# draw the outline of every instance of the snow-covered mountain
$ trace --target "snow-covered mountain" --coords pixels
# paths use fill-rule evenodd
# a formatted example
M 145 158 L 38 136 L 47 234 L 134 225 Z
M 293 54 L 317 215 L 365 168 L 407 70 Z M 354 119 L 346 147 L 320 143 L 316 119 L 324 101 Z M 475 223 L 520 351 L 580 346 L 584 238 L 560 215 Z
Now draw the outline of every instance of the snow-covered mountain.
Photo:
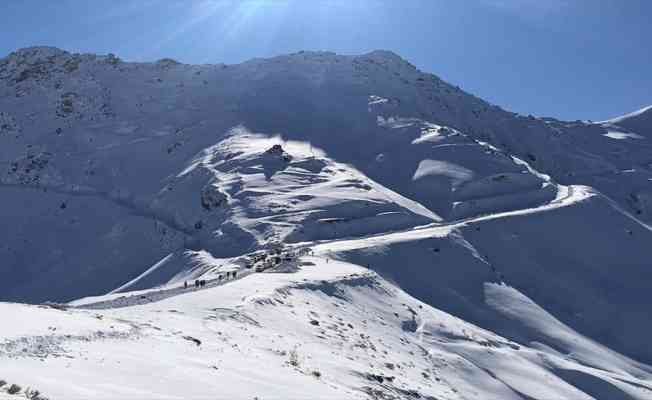
M 5 327 L 0 329 L 0 395 L 13 384 L 38 388 L 53 398 L 207 397 L 258 398 L 316 397 L 329 398 L 627 399 L 652 398 L 652 348 L 649 344 L 652 318 L 646 299 L 651 279 L 652 159 L 650 108 L 609 121 L 564 121 L 513 114 L 474 97 L 384 50 L 358 56 L 305 52 L 231 65 L 186 65 L 167 58 L 154 63 L 127 63 L 112 55 L 71 54 L 58 49 L 39 47 L 19 50 L 0 60 L 0 251 L 0 300 L 33 302 L 77 300 L 64 307 L 0 304 Z M 280 266 L 263 271 L 262 254 L 281 260 Z M 194 288 L 194 280 L 207 280 L 206 287 Z
M 650 132 L 650 127 L 652 124 L 652 106 L 648 106 L 640 110 L 626 115 L 601 122 L 600 125 L 608 129 L 614 129 L 611 131 L 624 131 L 629 137 L 641 139 L 642 137 L 649 138 Z M 625 138 L 628 136 L 616 135 L 610 135 L 610 137 L 617 139 Z

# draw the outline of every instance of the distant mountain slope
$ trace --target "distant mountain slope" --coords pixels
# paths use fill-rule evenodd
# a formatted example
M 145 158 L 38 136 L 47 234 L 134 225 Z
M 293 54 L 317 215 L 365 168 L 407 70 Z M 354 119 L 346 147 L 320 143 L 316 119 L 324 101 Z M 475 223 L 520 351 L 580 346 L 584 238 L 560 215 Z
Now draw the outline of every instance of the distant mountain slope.
M 623 128 L 632 134 L 647 138 L 652 137 L 652 106 L 649 106 L 637 111 L 623 116 L 601 122 L 599 123 L 607 129 L 614 127 L 619 128 Z

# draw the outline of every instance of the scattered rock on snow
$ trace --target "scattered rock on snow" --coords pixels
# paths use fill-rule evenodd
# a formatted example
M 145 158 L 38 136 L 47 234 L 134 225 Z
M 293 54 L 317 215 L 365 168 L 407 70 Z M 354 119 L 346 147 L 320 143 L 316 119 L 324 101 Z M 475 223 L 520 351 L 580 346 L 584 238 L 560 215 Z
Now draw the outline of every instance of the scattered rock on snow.
M 226 195 L 219 190 L 218 187 L 212 184 L 208 184 L 202 188 L 201 195 L 201 204 L 204 209 L 208 211 L 215 209 L 226 203 L 227 199 Z
M 7 393 L 11 394 L 15 394 L 19 393 L 22 389 L 19 385 L 13 384 L 8 388 Z
M 194 343 L 198 346 L 200 346 L 202 344 L 201 340 L 198 339 L 191 336 L 183 336 L 182 338 L 186 340 L 190 341 Z
M 275 144 L 265 152 L 265 154 L 274 156 L 275 157 L 282 159 L 284 161 L 288 162 L 292 160 L 292 156 L 290 155 L 286 152 L 285 151 L 280 144 Z

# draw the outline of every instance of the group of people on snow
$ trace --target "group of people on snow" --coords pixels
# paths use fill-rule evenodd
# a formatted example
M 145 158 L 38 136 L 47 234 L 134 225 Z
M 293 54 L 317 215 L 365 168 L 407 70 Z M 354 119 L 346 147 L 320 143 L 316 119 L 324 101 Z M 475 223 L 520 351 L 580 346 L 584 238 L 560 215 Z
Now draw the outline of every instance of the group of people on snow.
M 228 280 L 230 278 L 235 279 L 237 276 L 237 271 L 227 271 L 225 276 L 220 274 L 217 279 L 220 283 L 223 279 L 227 279 Z M 202 288 L 207 285 L 207 281 L 202 279 L 203 280 L 198 279 L 194 281 L 194 287 L 197 289 Z M 184 281 L 184 289 L 187 289 L 189 286 L 188 281 Z
M 274 267 L 280 264 L 284 261 L 291 261 L 303 255 L 307 255 L 312 253 L 312 249 L 301 249 L 297 251 L 285 250 L 280 246 L 275 246 L 269 251 L 263 251 L 247 256 L 245 267 L 248 269 L 255 267 L 256 272 L 261 272 L 266 269 Z M 231 271 L 226 271 L 225 275 L 220 274 L 216 279 L 220 282 L 225 279 L 236 279 L 238 272 L 236 269 Z M 206 280 L 195 280 L 194 285 L 195 289 L 203 288 L 207 282 Z M 186 289 L 190 286 L 186 280 L 184 283 L 184 288 Z

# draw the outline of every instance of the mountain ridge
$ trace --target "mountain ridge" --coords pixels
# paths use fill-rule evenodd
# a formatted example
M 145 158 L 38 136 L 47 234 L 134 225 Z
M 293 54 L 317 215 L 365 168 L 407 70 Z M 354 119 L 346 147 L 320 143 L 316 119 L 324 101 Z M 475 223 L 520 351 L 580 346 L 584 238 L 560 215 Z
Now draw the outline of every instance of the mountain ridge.
M 506 112 L 419 70 L 393 52 L 379 50 L 359 56 L 342 56 L 327 52 L 301 52 L 264 59 L 256 59 L 229 66 L 222 64 L 195 66 L 164 59 L 151 63 L 126 63 L 113 55 L 74 54 L 53 47 L 31 47 L 14 52 L 0 61 L 0 78 L 3 83 L 3 149 L 0 159 L 7 168 L 1 182 L 8 188 L 30 187 L 68 196 L 97 195 L 136 215 L 151 216 L 161 224 L 160 232 L 173 231 L 176 237 L 164 240 L 198 250 L 196 225 L 203 224 L 201 214 L 182 217 L 155 197 L 171 197 L 174 178 L 193 157 L 216 143 L 211 132 L 226 132 L 242 124 L 248 131 L 279 134 L 282 141 L 310 142 L 309 149 L 318 148 L 334 159 L 352 165 L 369 178 L 418 203 L 445 220 L 553 201 L 562 185 L 587 184 L 604 192 L 636 217 L 649 222 L 652 205 L 652 192 L 649 188 L 650 167 L 632 169 L 632 162 L 645 162 L 649 147 L 635 140 L 613 140 L 602 125 L 545 120 Z M 12 116 L 11 107 L 21 110 L 29 99 L 39 105 L 32 111 Z M 125 180 L 127 167 L 143 176 L 132 182 Z M 138 161 L 147 153 L 152 167 Z M 214 172 L 197 172 L 209 181 Z M 631 183 L 623 185 L 623 170 L 626 174 Z M 612 147 L 623 155 L 612 156 Z M 59 210 L 67 210 L 61 199 Z M 604 179 L 609 174 L 618 180 Z
M 652 319 L 644 301 L 651 272 L 647 263 L 652 232 L 652 147 L 646 135 L 613 120 L 596 123 L 524 116 L 506 111 L 418 69 L 392 52 L 376 51 L 358 56 L 341 56 L 327 52 L 302 52 L 232 64 L 189 65 L 166 59 L 150 63 L 126 63 L 114 55 L 73 54 L 54 48 L 35 47 L 20 50 L 0 60 L 0 218 L 0 257 L 6 279 L 0 281 L 0 300 L 38 303 L 49 301 L 72 303 L 45 307 L 71 308 L 51 320 L 57 324 L 84 322 L 71 335 L 98 351 L 96 340 L 107 330 L 85 320 L 92 309 L 130 332 L 129 325 L 160 347 L 175 352 L 184 347 L 164 345 L 180 310 L 188 338 L 214 337 L 217 326 L 231 333 L 253 329 L 247 316 L 221 311 L 204 321 L 199 299 L 220 309 L 220 298 L 270 324 L 257 334 L 272 335 L 286 328 L 262 317 L 271 310 L 292 326 L 305 322 L 273 307 L 283 307 L 284 293 L 295 291 L 297 301 L 334 302 L 363 319 L 358 302 L 398 305 L 391 292 L 409 300 L 412 308 L 398 324 L 379 323 L 373 330 L 413 347 L 452 352 L 474 373 L 489 377 L 481 387 L 464 387 L 460 365 L 451 376 L 467 393 L 492 393 L 493 398 L 550 398 L 542 387 L 532 388 L 517 379 L 506 359 L 521 359 L 531 379 L 549 376 L 561 398 L 586 398 L 608 392 L 636 398 L 649 398 L 649 367 L 652 357 L 647 338 Z M 377 374 L 352 367 L 336 381 L 372 396 L 379 389 L 401 399 L 410 395 L 399 387 L 368 386 Z M 28 371 L 39 351 L 29 344 L 26 358 L 16 356 L 15 347 L 22 342 L 78 346 L 64 338 L 44 339 L 21 331 L 0 352 L 17 358 Z M 256 271 L 251 261 L 282 248 L 290 262 L 282 268 Z M 418 381 L 418 393 L 456 399 L 447 385 L 429 393 L 429 378 L 407 372 L 409 386 Z M 418 324 L 418 306 L 436 309 L 432 322 Z M 493 348 L 498 342 L 499 368 L 477 355 Z M 336 277 L 354 274 L 377 277 L 343 285 Z M 161 336 L 139 319 L 153 318 L 164 327 Z M 272 297 L 256 294 L 260 284 L 276 292 Z M 309 283 L 287 289 L 286 282 L 307 278 Z M 8 310 L 15 326 L 20 312 L 9 303 Z M 192 287 L 192 281 L 208 281 L 207 290 Z M 453 328 L 455 317 L 474 328 Z M 0 367 L 15 380 L 20 370 Z M 433 343 L 424 331 L 439 337 Z M 439 323 L 446 333 L 434 333 Z M 88 335 L 88 327 L 103 333 Z M 24 311 L 40 315 L 37 307 Z

